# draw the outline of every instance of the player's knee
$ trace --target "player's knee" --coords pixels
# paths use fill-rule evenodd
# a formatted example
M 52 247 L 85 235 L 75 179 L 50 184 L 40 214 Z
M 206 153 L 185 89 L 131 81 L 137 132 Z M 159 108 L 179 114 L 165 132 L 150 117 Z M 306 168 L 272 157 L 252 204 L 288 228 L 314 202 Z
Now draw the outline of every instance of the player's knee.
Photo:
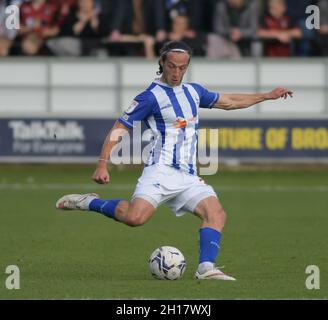
M 208 221 L 210 224 L 219 228 L 223 228 L 225 224 L 227 219 L 227 215 L 225 211 L 221 208 L 211 212 L 208 216 Z
M 127 219 L 126 224 L 132 227 L 136 227 L 144 225 L 147 220 L 146 220 L 144 215 L 140 213 L 133 212 L 133 213 L 129 215 Z

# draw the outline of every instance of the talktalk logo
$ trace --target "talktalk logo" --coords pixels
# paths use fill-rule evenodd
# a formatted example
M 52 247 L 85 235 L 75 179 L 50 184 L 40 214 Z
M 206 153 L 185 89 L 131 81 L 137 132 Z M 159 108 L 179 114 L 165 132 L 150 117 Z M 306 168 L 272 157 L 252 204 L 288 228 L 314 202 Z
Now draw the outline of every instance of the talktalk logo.
M 9 122 L 9 126 L 13 132 L 13 139 L 16 140 L 80 140 L 84 140 L 85 136 L 83 131 L 83 127 L 75 121 L 66 121 L 62 123 L 58 121 L 54 120 L 38 121 L 32 121 L 14 120 Z

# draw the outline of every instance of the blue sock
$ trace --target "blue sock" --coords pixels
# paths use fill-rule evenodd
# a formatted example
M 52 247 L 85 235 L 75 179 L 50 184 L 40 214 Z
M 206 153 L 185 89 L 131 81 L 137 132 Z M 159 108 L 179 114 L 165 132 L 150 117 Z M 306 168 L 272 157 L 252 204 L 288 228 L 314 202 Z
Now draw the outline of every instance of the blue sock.
M 220 248 L 219 245 L 220 245 L 221 233 L 218 231 L 214 229 L 207 227 L 199 229 L 200 239 L 200 249 L 199 264 L 204 262 L 208 262 L 215 263 Z
M 95 211 L 100 213 L 104 215 L 117 221 L 118 221 L 115 217 L 115 211 L 118 204 L 123 199 L 117 199 L 105 200 L 95 199 L 90 202 L 89 207 L 90 211 Z

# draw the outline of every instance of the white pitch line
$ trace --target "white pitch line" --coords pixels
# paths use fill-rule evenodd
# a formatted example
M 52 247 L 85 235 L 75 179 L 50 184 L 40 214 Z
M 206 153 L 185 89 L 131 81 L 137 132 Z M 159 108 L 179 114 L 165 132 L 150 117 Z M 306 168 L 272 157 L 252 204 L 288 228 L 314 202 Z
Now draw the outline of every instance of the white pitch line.
M 114 183 L 107 185 L 87 184 L 76 184 L 54 183 L 39 184 L 31 183 L 0 183 L 0 190 L 58 190 L 67 189 L 86 190 L 91 191 L 96 189 L 98 190 L 102 189 L 103 190 L 133 191 L 136 185 L 132 184 L 118 184 Z M 298 186 L 267 185 L 249 186 L 238 186 L 216 185 L 211 186 L 218 191 L 236 192 L 240 191 L 247 192 L 312 192 L 328 192 L 328 185 Z

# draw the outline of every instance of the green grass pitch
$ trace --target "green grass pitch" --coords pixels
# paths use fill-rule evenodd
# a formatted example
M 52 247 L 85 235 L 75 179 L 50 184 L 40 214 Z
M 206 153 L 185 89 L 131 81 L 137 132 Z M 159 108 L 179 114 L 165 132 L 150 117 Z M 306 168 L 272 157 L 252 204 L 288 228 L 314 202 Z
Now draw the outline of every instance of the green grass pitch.
M 201 221 L 191 214 L 177 219 L 166 206 L 162 206 L 147 224 L 138 228 L 131 228 L 113 221 L 97 213 L 79 212 L 60 212 L 53 207 L 56 201 L 62 194 L 73 193 L 98 192 L 103 198 L 130 198 L 142 169 L 125 168 L 121 170 L 113 169 L 109 186 L 96 185 L 90 179 L 94 166 L 34 165 L 0 165 L 0 299 L 328 299 L 328 168 L 312 170 L 297 169 L 271 170 L 252 169 L 234 170 L 224 169 L 214 176 L 204 177 L 207 182 L 214 186 L 228 215 L 228 221 L 222 237 L 221 248 L 217 265 L 225 265 L 224 271 L 237 278 L 237 282 L 211 281 L 200 281 L 193 278 L 198 258 L 198 231 Z M 175 281 L 160 281 L 152 278 L 148 269 L 148 258 L 152 251 L 160 245 L 174 245 L 184 253 L 187 263 L 186 271 L 182 279 Z M 5 272 L 7 265 L 17 265 L 20 270 L 20 290 L 6 290 L 5 281 L 8 276 Z M 308 265 L 317 265 L 320 270 L 320 290 L 308 290 L 304 284 L 309 275 L 304 271 Z

